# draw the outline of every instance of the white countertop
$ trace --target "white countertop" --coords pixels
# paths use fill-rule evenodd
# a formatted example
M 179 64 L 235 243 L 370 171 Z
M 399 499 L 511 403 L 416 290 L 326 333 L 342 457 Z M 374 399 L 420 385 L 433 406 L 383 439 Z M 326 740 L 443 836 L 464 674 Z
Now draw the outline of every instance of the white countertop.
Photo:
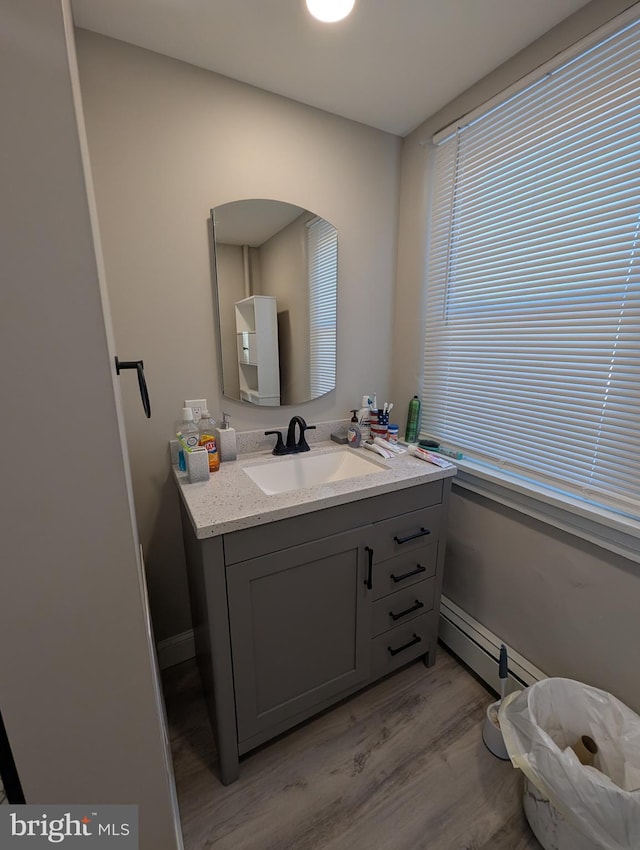
M 186 473 L 179 472 L 174 466 L 174 474 L 197 537 L 203 539 L 358 500 L 453 476 L 457 468 L 452 464 L 442 468 L 405 454 L 387 460 L 363 448 L 349 450 L 360 453 L 379 464 L 382 470 L 375 473 L 272 495 L 265 494 L 244 471 L 246 467 L 267 462 L 277 464 L 289 456 L 275 457 L 267 450 L 240 454 L 237 461 L 221 463 L 220 467 L 206 482 L 189 484 Z M 315 442 L 310 448 L 314 454 L 341 451 L 346 448 L 330 441 Z

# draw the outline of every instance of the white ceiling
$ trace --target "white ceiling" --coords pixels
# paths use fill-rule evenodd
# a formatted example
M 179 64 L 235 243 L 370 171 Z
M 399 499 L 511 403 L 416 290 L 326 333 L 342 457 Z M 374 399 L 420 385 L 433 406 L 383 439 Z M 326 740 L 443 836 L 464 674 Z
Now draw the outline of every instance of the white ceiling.
M 588 0 L 358 0 L 350 17 L 336 24 L 322 24 L 309 17 L 303 0 L 71 0 L 76 25 L 179 59 L 313 106 L 403 136 L 477 80 L 585 4 Z

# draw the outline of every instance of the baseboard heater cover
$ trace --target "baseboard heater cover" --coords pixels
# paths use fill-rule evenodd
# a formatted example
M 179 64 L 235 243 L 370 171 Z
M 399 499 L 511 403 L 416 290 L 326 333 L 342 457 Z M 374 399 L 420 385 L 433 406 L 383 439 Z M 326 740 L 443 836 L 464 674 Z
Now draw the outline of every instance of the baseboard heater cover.
M 506 644 L 509 658 L 509 676 L 507 692 L 520 690 L 541 680 L 547 678 L 545 674 L 492 632 L 445 596 L 441 600 L 439 631 L 439 639 L 493 690 L 499 692 L 498 664 L 501 644 Z

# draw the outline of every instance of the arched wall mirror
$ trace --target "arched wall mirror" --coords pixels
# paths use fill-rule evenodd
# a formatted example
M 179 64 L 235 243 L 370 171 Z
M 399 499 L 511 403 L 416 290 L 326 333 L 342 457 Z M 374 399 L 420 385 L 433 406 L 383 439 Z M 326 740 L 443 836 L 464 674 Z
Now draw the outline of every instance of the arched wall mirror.
M 228 203 L 211 209 L 214 264 L 224 396 L 250 404 L 266 406 L 293 405 L 312 400 L 334 389 L 336 370 L 337 270 L 337 229 L 323 218 L 298 206 L 268 199 L 252 199 Z

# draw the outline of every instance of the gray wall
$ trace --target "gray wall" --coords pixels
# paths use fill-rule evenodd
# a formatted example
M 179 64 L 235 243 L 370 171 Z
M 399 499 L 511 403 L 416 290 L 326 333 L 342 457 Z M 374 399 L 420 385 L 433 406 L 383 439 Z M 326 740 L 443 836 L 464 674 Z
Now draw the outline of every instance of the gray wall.
M 158 639 L 182 632 L 190 626 L 176 496 L 168 472 L 167 443 L 184 398 L 207 397 L 214 417 L 228 409 L 237 428 L 273 427 L 287 422 L 299 410 L 310 423 L 345 417 L 367 391 L 388 396 L 395 263 L 400 139 L 122 42 L 81 31 L 77 33 L 81 85 L 116 339 L 122 357 L 145 358 L 153 408 L 151 424 L 142 420 L 135 387 L 124 388 L 125 417 L 131 456 L 136 507 L 149 575 L 150 595 Z M 256 409 L 221 398 L 213 315 L 208 232 L 209 209 L 213 206 L 246 197 L 278 198 L 312 210 L 333 223 L 339 230 L 338 387 L 334 393 L 292 409 Z
M 172 813 L 173 788 L 157 691 L 126 464 L 112 357 L 93 240 L 72 91 L 76 64 L 68 58 L 63 15 L 64 7 L 71 51 L 74 43 L 70 16 L 60 0 L 5 0 L 0 7 L 0 108 L 2 122 L 0 241 L 0 356 L 2 360 L 2 476 L 4 491 L 0 521 L 2 588 L 0 594 L 0 707 L 28 803 L 140 803 L 143 849 L 172 850 L 179 846 Z
M 640 682 L 635 669 L 635 649 L 640 643 L 640 619 L 637 612 L 640 595 L 640 567 L 608 552 L 454 487 L 444 593 L 549 675 L 563 675 L 590 682 L 613 691 L 630 705 L 640 710 Z M 403 141 L 392 384 L 396 395 L 401 398 L 417 391 L 422 357 L 422 301 L 425 246 L 424 240 L 428 191 L 425 179 L 427 150 L 425 144 L 437 130 L 483 102 L 634 3 L 625 0 L 595 0 L 478 83 L 414 131 Z

